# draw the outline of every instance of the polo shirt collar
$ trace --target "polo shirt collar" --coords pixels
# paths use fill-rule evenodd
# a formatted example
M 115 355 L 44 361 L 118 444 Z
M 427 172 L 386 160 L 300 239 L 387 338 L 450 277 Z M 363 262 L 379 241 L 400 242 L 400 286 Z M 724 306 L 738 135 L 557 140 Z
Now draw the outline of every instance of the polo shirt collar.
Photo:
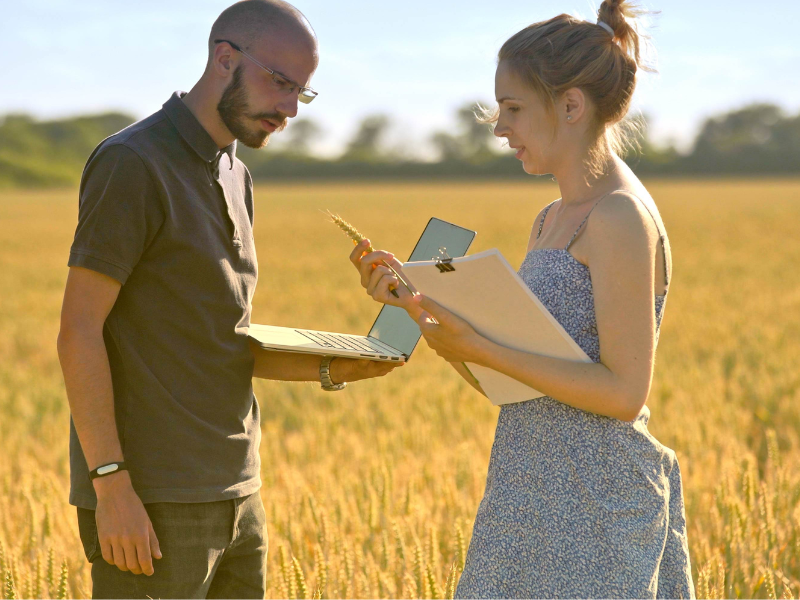
M 170 121 L 182 137 L 190 146 L 205 162 L 217 165 L 223 152 L 228 155 L 231 168 L 234 162 L 236 147 L 236 140 L 226 147 L 220 150 L 209 134 L 182 100 L 187 92 L 176 91 L 163 106 L 163 110 Z

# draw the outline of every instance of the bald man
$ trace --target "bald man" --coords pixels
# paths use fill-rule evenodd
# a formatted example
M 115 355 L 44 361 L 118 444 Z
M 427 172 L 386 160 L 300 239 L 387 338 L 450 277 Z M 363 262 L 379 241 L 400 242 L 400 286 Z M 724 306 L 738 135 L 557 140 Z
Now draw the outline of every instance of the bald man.
M 267 352 L 249 344 L 247 336 L 258 270 L 252 229 L 254 210 L 251 176 L 235 154 L 237 141 L 259 149 L 298 112 L 298 102 L 310 102 L 317 94 L 308 85 L 318 63 L 316 34 L 300 12 L 281 0 L 245 0 L 226 9 L 212 26 L 206 71 L 188 94 L 176 92 L 158 112 L 103 141 L 87 161 L 80 188 L 79 219 L 68 262 L 70 268 L 64 296 L 58 347 L 71 413 L 70 450 L 71 483 L 70 502 L 77 507 L 80 534 L 91 568 L 94 598 L 264 598 L 267 543 L 264 509 L 260 498 L 259 407 L 252 390 L 252 377 L 292 381 L 320 381 L 320 357 L 290 353 Z M 387 374 L 395 364 L 336 358 L 331 364 L 327 390 L 343 383 Z

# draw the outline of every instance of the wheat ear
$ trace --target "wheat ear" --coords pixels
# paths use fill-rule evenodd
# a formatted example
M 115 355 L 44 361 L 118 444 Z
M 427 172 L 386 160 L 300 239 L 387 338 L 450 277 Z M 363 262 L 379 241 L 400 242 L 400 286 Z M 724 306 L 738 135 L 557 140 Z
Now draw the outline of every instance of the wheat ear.
M 355 246 L 367 238 L 362 234 L 353 226 L 338 215 L 328 211 L 327 214 L 330 218 L 353 242 Z M 382 261 L 384 265 L 388 267 L 397 278 L 406 288 L 413 296 L 415 294 L 407 283 L 394 268 L 385 261 Z M 371 244 L 364 250 L 367 252 L 375 252 Z M 389 289 L 395 297 L 399 297 L 395 289 Z

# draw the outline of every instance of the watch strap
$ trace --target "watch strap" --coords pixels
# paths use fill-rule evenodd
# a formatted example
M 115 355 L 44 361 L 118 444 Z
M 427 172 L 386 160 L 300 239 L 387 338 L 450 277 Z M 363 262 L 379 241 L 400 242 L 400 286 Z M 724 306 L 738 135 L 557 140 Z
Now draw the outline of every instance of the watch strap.
M 89 479 L 93 480 L 97 478 L 108 476 L 118 472 L 127 470 L 124 460 L 119 462 L 114 462 L 102 465 L 89 472 Z
M 335 357 L 329 356 L 324 356 L 321 362 L 319 370 L 322 389 L 326 391 L 338 391 L 344 389 L 348 383 L 345 382 L 337 384 L 333 383 L 330 376 L 330 364 Z

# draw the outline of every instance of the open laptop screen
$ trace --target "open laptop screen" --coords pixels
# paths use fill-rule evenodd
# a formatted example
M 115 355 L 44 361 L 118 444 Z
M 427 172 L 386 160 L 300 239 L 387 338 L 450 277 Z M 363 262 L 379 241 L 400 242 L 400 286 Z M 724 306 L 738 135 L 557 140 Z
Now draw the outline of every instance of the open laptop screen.
M 407 261 L 426 261 L 439 256 L 439 247 L 444 247 L 450 257 L 455 258 L 465 255 L 475 236 L 476 232 L 464 228 L 436 218 L 431 218 L 410 257 Z M 408 356 L 412 353 L 422 334 L 416 322 L 410 318 L 404 309 L 388 305 L 384 305 L 368 335 L 393 347 Z

